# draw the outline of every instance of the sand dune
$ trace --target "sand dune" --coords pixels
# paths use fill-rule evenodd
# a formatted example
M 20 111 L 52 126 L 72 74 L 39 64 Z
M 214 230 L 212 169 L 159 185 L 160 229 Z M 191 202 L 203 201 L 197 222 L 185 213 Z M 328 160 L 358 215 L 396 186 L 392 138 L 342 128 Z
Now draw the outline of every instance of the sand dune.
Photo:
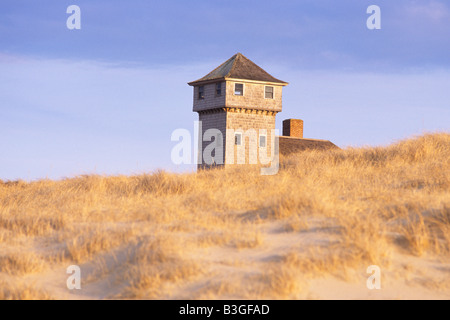
M 190 174 L 173 174 L 161 171 L 146 175 L 105 177 L 99 176 L 84 176 L 60 181 L 14 182 L 0 182 L 0 299 L 450 299 L 450 134 L 435 133 L 403 141 L 387 147 L 305 152 L 283 160 L 281 171 L 276 176 L 261 176 L 258 170 L 239 167 L 225 170 L 213 170 Z M 70 264 L 81 267 L 81 290 L 69 290 L 65 282 L 69 276 L 65 271 Z M 379 266 L 381 273 L 381 289 L 368 290 L 366 283 L 369 275 L 366 268 L 371 265 Z

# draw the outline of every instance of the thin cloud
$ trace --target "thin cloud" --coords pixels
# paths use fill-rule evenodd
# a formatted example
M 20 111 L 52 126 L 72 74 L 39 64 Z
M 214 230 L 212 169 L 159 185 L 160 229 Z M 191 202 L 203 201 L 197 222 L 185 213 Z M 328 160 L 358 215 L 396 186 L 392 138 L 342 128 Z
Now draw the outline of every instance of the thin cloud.
M 426 3 L 414 1 L 414 2 L 406 7 L 406 11 L 408 16 L 412 19 L 430 22 L 435 23 L 446 23 L 448 26 L 448 20 L 450 17 L 450 11 L 448 7 L 445 3 L 437 1 L 429 1 Z

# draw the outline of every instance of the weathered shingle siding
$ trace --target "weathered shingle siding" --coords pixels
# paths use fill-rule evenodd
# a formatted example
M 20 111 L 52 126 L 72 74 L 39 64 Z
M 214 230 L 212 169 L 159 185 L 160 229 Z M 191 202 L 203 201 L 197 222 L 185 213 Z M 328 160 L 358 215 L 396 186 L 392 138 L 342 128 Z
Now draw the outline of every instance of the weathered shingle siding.
M 227 130 L 226 151 L 226 164 L 248 164 L 254 162 L 251 164 L 261 164 L 261 162 L 265 162 L 264 159 L 260 159 L 259 148 L 259 134 L 265 134 L 267 138 L 266 143 L 266 148 L 261 149 L 261 152 L 265 152 L 268 158 L 271 158 L 272 146 L 272 130 L 275 129 L 275 115 L 267 115 L 254 113 L 232 112 L 227 112 L 227 122 L 226 126 Z M 234 133 L 236 132 L 241 132 L 243 140 L 241 146 L 235 146 Z M 253 141 L 251 141 L 251 130 L 254 130 L 255 135 Z
M 193 103 L 193 111 L 196 112 L 206 110 L 223 107 L 225 106 L 226 86 L 224 82 L 221 82 L 222 94 L 219 96 L 216 95 L 216 83 L 212 83 L 204 85 L 204 99 L 198 99 L 199 90 L 199 86 L 195 86 L 193 92 L 194 90 Z
M 265 85 L 261 84 L 245 82 L 245 80 L 240 81 L 226 81 L 226 91 L 227 93 L 225 102 L 227 107 L 233 107 L 250 108 L 275 111 L 280 112 L 282 109 L 282 86 L 268 85 L 274 87 L 274 99 L 265 99 Z M 234 95 L 234 87 L 235 83 L 244 83 L 244 95 L 240 96 Z
M 209 129 L 218 129 L 222 133 L 223 141 L 223 147 L 226 151 L 226 123 L 227 113 L 223 111 L 224 112 L 204 113 L 199 113 L 199 121 L 201 121 L 202 127 L 201 135 L 202 139 L 202 154 L 206 147 L 207 146 L 213 142 L 211 141 L 203 141 L 204 133 Z M 223 152 L 223 157 L 220 159 L 223 164 L 225 164 L 225 152 Z M 198 167 L 202 167 L 202 164 L 199 164 Z M 216 161 L 220 160 L 216 156 Z M 204 161 L 201 162 L 204 164 Z

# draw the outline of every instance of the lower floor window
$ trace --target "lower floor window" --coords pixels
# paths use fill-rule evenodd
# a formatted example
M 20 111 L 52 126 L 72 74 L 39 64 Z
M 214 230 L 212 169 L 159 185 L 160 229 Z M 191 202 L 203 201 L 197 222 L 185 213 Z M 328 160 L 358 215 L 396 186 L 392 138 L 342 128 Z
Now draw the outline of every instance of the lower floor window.
M 235 136 L 235 145 L 241 145 L 242 143 L 242 134 L 240 133 L 236 133 Z
M 264 135 L 260 135 L 259 138 L 259 147 L 263 147 L 262 148 L 266 147 L 266 136 Z

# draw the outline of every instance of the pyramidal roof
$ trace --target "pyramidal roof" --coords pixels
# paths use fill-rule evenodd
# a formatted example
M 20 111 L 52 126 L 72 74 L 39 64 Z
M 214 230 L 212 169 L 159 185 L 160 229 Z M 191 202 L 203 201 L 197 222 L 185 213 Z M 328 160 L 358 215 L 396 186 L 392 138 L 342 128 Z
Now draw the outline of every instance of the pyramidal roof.
M 197 80 L 187 83 L 191 86 L 207 82 L 212 82 L 216 80 L 236 79 L 260 81 L 267 82 L 278 83 L 286 86 L 288 83 L 275 78 L 246 57 L 240 53 L 237 53 L 205 76 Z

